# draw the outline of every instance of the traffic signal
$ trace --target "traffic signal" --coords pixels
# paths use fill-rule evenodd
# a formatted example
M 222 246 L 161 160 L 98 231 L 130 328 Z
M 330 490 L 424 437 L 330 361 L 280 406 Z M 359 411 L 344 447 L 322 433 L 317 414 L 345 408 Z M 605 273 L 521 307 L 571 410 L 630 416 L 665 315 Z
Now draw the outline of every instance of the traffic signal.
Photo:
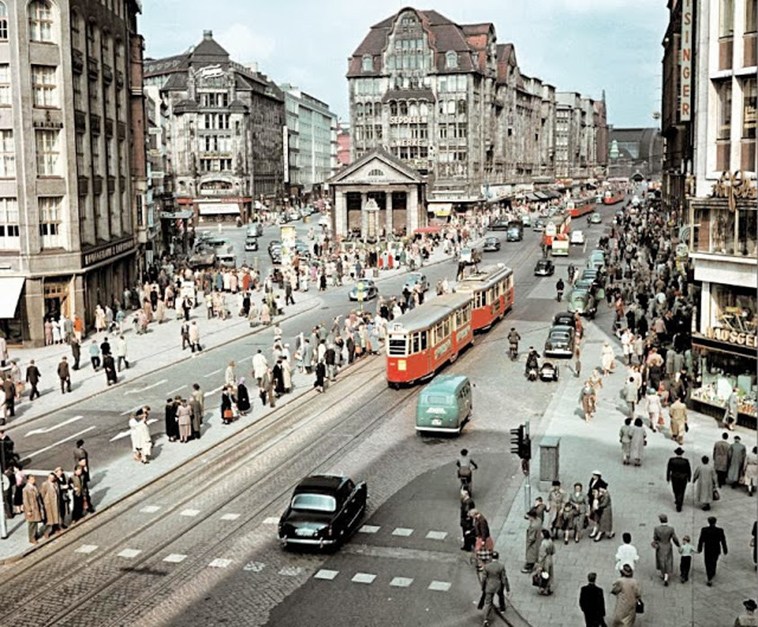
M 511 453 L 516 454 L 523 460 L 529 460 L 531 457 L 531 439 L 527 434 L 524 425 L 519 425 L 518 428 L 512 429 L 510 431 L 511 437 L 510 441 L 511 445 Z
M 519 457 L 523 460 L 528 461 L 531 459 L 531 440 L 529 436 L 525 436 L 519 453 Z

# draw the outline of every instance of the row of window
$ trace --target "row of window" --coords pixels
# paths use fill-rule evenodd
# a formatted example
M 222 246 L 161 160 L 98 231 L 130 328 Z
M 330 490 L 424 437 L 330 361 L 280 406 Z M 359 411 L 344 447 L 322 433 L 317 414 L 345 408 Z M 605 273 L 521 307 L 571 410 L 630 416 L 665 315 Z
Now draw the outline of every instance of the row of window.
M 35 140 L 37 171 L 37 176 L 60 176 L 60 163 L 59 130 L 44 130 L 35 130 Z M 0 178 L 16 178 L 16 158 L 15 141 L 13 130 L 1 129 L 0 134 Z
M 232 164 L 233 160 L 230 158 L 213 159 L 203 158 L 199 160 L 199 168 L 201 172 L 232 172 Z
M 742 110 L 742 137 L 748 139 L 756 139 L 756 107 L 758 103 L 758 95 L 756 79 L 752 78 L 741 81 L 743 103 Z M 729 139 L 731 134 L 732 120 L 732 110 L 733 86 L 731 78 L 724 81 L 714 81 L 714 85 L 719 101 L 719 123 L 717 139 Z
M 63 246 L 61 226 L 62 221 L 61 214 L 62 197 L 39 197 L 38 201 L 40 242 L 43 249 L 58 248 Z M 19 212 L 17 198 L 13 197 L 0 197 L 0 249 L 7 249 L 16 250 L 20 248 L 20 237 Z
M 59 107 L 57 84 L 58 85 L 56 66 L 32 65 L 31 70 L 33 103 L 35 107 Z M 9 64 L 0 64 L 0 106 L 11 106 L 11 77 Z
M 233 141 L 231 135 L 203 135 L 198 140 L 198 150 L 201 152 L 232 152 L 233 148 Z
M 731 37 L 734 33 L 735 11 L 735 0 L 720 0 L 719 27 L 719 37 Z M 755 33 L 758 25 L 758 0 L 744 0 L 745 33 Z M 738 0 L 737 7 L 741 4 Z

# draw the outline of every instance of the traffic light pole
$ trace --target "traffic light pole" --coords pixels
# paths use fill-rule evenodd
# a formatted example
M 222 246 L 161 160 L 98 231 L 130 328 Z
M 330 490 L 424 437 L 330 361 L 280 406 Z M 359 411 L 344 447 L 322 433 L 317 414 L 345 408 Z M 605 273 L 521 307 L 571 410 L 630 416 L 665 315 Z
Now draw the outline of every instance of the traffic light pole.
M 522 462 L 522 469 L 525 475 L 525 512 L 528 512 L 531 507 L 532 500 L 531 495 L 530 470 L 530 459 L 527 459 Z M 525 421 L 524 430 L 525 438 L 531 448 L 530 429 L 530 421 L 528 416 Z

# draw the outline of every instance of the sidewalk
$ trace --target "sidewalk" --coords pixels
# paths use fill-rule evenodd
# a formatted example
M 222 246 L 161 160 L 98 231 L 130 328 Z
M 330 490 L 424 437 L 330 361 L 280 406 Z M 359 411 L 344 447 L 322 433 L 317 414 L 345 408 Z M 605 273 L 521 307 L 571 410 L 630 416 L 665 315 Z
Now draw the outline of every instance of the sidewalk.
M 626 415 L 621 395 L 626 369 L 618 356 L 616 372 L 606 377 L 599 393 L 596 418 L 585 424 L 577 401 L 584 377 L 575 377 L 567 362 L 561 370 L 564 375 L 543 419 L 533 426 L 532 499 L 541 494 L 546 503 L 549 485 L 539 486 L 539 443 L 543 436 L 560 437 L 560 480 L 567 493 L 578 480 L 586 488 L 592 470 L 599 469 L 612 497 L 615 538 L 595 543 L 585 535 L 579 544 L 555 541 L 556 553 L 554 557 L 555 586 L 553 595 L 542 598 L 531 584 L 531 576 L 519 572 L 524 563 L 526 527 L 523 483 L 514 499 L 507 519 L 498 535 L 497 547 L 506 561 L 516 609 L 534 626 L 584 623 L 578 604 L 578 594 L 588 572 L 595 571 L 606 596 L 606 621 L 613 613 L 616 598 L 609 592 L 617 576 L 614 557 L 623 532 L 629 532 L 640 556 L 635 575 L 641 586 L 646 608 L 635 624 L 662 627 L 698 626 L 703 627 L 730 626 L 743 609 L 742 602 L 756 595 L 756 580 L 749 547 L 751 531 L 756 512 L 756 498 L 750 499 L 744 490 L 720 489 L 722 497 L 708 513 L 693 505 L 691 483 L 681 513 L 675 513 L 672 490 L 665 480 L 667 462 L 677 445 L 670 437 L 667 426 L 662 434 L 649 432 L 642 467 L 622 466 L 618 432 Z M 706 588 L 702 555 L 694 556 L 690 582 L 679 583 L 678 556 L 675 552 L 675 574 L 669 587 L 664 587 L 656 572 L 652 536 L 660 513 L 666 513 L 680 540 L 688 534 L 694 546 L 709 514 L 717 517 L 726 534 L 729 555 L 721 558 L 713 588 Z M 690 428 L 683 445 L 694 473 L 702 455 L 712 456 L 712 446 L 722 433 L 713 418 L 689 411 L 688 420 Z M 595 324 L 587 324 L 583 348 L 583 372 L 586 376 L 599 363 L 602 344 L 609 337 Z M 756 434 L 738 429 L 744 443 L 749 449 L 755 444 Z M 616 342 L 612 340 L 617 356 L 621 354 Z

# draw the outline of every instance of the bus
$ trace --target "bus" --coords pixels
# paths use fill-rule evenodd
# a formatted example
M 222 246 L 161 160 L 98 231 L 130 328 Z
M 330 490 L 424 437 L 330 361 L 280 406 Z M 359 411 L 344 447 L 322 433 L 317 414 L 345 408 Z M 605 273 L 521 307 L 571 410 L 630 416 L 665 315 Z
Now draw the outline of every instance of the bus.
M 513 269 L 500 264 L 484 268 L 479 272 L 471 275 L 458 282 L 456 288 L 459 293 L 470 293 L 473 303 L 472 319 L 474 332 L 478 332 L 489 329 L 495 322 L 503 318 L 506 312 L 512 308 L 514 301 L 514 280 Z

